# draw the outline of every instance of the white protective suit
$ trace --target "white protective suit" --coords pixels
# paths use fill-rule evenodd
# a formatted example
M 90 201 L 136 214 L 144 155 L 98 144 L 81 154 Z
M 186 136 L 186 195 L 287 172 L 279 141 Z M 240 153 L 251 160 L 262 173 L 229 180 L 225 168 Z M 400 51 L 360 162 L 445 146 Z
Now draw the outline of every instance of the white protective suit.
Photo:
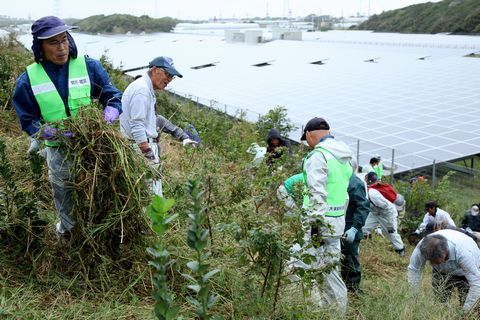
M 378 190 L 369 187 L 368 194 L 370 202 L 370 212 L 363 228 L 364 235 L 365 234 L 369 233 L 379 225 L 383 234 L 385 234 L 391 242 L 397 252 L 404 250 L 404 245 L 400 235 L 398 234 L 397 225 L 397 218 L 398 214 L 395 205 L 386 199 Z
M 311 268 L 318 267 L 325 263 L 339 262 L 341 255 L 341 250 L 340 237 L 343 235 L 345 226 L 345 216 L 335 217 L 325 217 L 328 208 L 327 203 L 327 193 L 326 188 L 328 173 L 328 168 L 326 160 L 324 156 L 321 152 L 316 152 L 306 161 L 305 166 L 307 177 L 307 183 L 310 194 L 310 206 L 307 212 L 307 220 L 314 221 L 317 216 L 324 217 L 324 221 L 331 225 L 331 230 L 321 230 L 324 242 L 319 248 L 311 248 L 313 255 L 317 257 L 317 261 L 311 264 Z M 342 313 L 346 313 L 347 303 L 347 289 L 340 275 L 337 267 L 327 275 L 325 275 L 323 288 L 314 287 L 312 294 L 313 299 L 321 306 L 329 305 L 333 303 L 337 303 Z M 352 153 L 349 147 L 345 143 L 335 140 L 332 136 L 328 136 L 321 139 L 317 146 L 322 146 L 333 154 L 337 160 L 343 163 L 349 163 L 352 158 Z M 345 208 L 348 204 L 348 193 L 345 189 Z M 306 234 L 307 241 L 310 236 L 310 229 Z

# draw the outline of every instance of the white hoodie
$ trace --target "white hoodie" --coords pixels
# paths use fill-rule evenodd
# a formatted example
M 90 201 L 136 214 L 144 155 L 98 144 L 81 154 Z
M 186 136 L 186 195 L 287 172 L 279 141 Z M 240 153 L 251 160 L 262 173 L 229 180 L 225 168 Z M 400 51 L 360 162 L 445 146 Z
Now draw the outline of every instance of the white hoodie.
M 345 216 L 337 217 L 325 217 L 328 208 L 327 203 L 327 193 L 326 188 L 328 172 L 328 168 L 326 160 L 324 156 L 321 152 L 315 152 L 310 158 L 306 160 L 305 167 L 307 178 L 307 184 L 310 194 L 310 207 L 307 213 L 312 219 L 318 216 L 324 217 L 325 221 L 333 227 L 333 230 L 329 232 L 331 236 L 339 236 L 344 233 L 345 221 Z M 323 147 L 329 151 L 342 163 L 349 163 L 352 158 L 352 152 L 348 146 L 344 143 L 336 140 L 331 136 L 327 136 L 326 139 L 321 139 L 317 146 Z M 348 203 L 348 194 L 346 191 L 346 206 Z

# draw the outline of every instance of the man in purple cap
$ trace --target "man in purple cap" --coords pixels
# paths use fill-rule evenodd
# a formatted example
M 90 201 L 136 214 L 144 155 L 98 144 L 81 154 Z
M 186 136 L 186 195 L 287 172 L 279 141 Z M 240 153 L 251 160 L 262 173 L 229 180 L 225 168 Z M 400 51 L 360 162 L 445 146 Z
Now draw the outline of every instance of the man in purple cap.
M 75 223 L 70 214 L 72 208 L 71 191 L 68 185 L 70 178 L 69 170 L 71 162 L 66 156 L 65 146 L 58 141 L 58 124 L 61 120 L 75 116 L 80 108 L 91 104 L 92 99 L 97 99 L 104 107 L 104 117 L 106 122 L 111 123 L 117 120 L 122 110 L 121 105 L 121 93 L 111 82 L 107 73 L 99 61 L 90 58 L 86 56 L 77 56 L 77 48 L 73 39 L 68 31 L 74 28 L 65 24 L 61 19 L 53 16 L 48 16 L 39 19 L 32 24 L 33 43 L 32 48 L 35 60 L 17 80 L 13 100 L 13 104 L 22 128 L 32 138 L 32 144 L 28 152 L 32 154 L 38 150 L 38 144 L 35 146 L 35 138 L 42 139 L 46 146 L 46 155 L 55 206 L 59 214 L 59 221 L 56 226 L 56 231 L 59 239 L 67 238 Z
M 172 124 L 169 120 L 155 113 L 156 98 L 155 91 L 162 91 L 176 77 L 183 77 L 181 73 L 174 67 L 173 61 L 170 57 L 160 56 L 152 60 L 149 64 L 147 72 L 133 82 L 126 88 L 122 98 L 122 106 L 124 111 L 120 117 L 121 132 L 133 142 L 135 147 L 148 159 L 154 168 L 158 168 L 159 164 L 159 131 L 170 133 L 180 140 L 184 146 L 189 145 L 197 145 L 196 141 L 190 139 L 188 135 L 181 129 Z M 152 181 L 152 193 L 162 196 L 162 188 L 161 181 L 159 178 Z

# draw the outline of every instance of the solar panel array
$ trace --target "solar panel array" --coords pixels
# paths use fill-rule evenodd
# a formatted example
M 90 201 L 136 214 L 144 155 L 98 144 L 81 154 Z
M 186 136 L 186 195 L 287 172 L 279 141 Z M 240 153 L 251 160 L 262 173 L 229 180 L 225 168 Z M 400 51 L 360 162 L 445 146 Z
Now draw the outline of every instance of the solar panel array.
M 300 138 L 302 126 L 312 117 L 321 116 L 327 119 L 336 137 L 347 142 L 355 152 L 359 143 L 360 164 L 367 163 L 371 156 L 379 154 L 387 161 L 393 157 L 398 173 L 440 162 L 457 159 L 480 153 L 480 58 L 467 58 L 467 54 L 480 51 L 480 38 L 464 36 L 383 34 L 356 31 L 340 32 L 304 33 L 304 41 L 276 41 L 255 45 L 225 43 L 221 37 L 204 35 L 162 34 L 135 36 L 95 36 L 76 34 L 75 38 L 81 50 L 97 58 L 106 51 L 116 65 L 122 64 L 125 69 L 146 65 L 154 56 L 165 55 L 173 57 L 176 67 L 184 74 L 184 78 L 173 81 L 168 89 L 208 105 L 215 106 L 232 114 L 246 112 L 247 119 L 254 121 L 276 105 L 287 108 L 289 117 L 299 128 L 289 136 L 296 141 Z M 191 67 L 214 63 L 212 67 L 196 69 Z M 31 36 L 23 36 L 24 43 L 29 45 Z M 252 66 L 264 62 L 270 63 L 262 67 Z M 325 64 L 311 64 L 321 59 Z

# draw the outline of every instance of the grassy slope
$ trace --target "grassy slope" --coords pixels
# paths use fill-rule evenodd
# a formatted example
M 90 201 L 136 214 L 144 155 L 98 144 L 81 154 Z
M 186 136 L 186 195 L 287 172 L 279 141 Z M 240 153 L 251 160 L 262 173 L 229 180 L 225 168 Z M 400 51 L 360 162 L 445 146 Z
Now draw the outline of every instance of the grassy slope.
M 182 200 L 182 183 L 193 175 L 204 175 L 208 172 L 214 181 L 214 188 L 221 188 L 214 195 L 210 209 L 214 225 L 214 254 L 213 265 L 222 269 L 221 275 L 214 280 L 214 289 L 223 297 L 214 311 L 228 319 L 267 319 L 271 307 L 250 290 L 257 290 L 255 284 L 251 282 L 247 268 L 238 265 L 237 245 L 230 235 L 219 231 L 217 224 L 230 222 L 242 215 L 242 211 L 251 210 L 251 201 L 247 198 L 232 205 L 227 203 L 234 188 L 241 188 L 240 192 L 248 192 L 248 185 L 242 185 L 242 176 L 246 172 L 241 166 L 242 162 L 248 161 L 248 156 L 239 154 L 239 158 L 231 160 L 233 150 L 223 146 L 225 154 L 220 156 L 214 146 L 206 145 L 203 150 L 182 150 L 177 142 L 166 137 L 163 143 L 165 186 L 167 196 Z M 0 316 L 15 319 L 147 319 L 152 318 L 151 308 L 152 304 L 148 288 L 140 292 L 113 287 L 93 292 L 82 292 L 76 279 L 50 272 L 47 280 L 21 270 L 14 261 L 8 261 L 5 254 L 0 253 Z M 401 258 L 394 253 L 387 240 L 379 236 L 363 242 L 361 255 L 364 271 L 363 289 L 366 293 L 359 297 L 351 297 L 348 319 L 461 319 L 461 313 L 457 307 L 439 305 L 433 301 L 428 276 L 424 278 L 424 294 L 412 298 L 406 285 L 406 270 L 408 258 Z M 282 287 L 276 318 L 299 319 L 334 319 L 338 317 L 320 311 L 303 298 L 299 287 Z M 167 239 L 173 253 L 180 262 L 184 263 L 188 254 L 183 234 L 187 228 L 181 217 Z M 24 137 L 14 125 L 4 125 L 1 137 L 7 137 L 12 146 L 11 156 L 20 162 L 27 146 Z M 246 129 L 245 124 L 238 124 L 230 127 L 225 134 L 221 134 L 230 146 L 241 141 L 248 144 L 248 138 L 243 135 Z M 177 122 L 191 114 L 197 117 L 197 129 L 213 115 L 207 116 L 190 110 L 185 105 L 177 116 Z M 176 270 L 173 274 L 172 284 L 180 300 L 186 295 L 183 281 Z M 183 216 L 188 204 L 179 202 L 177 211 Z M 2 113 L 0 119 L 11 124 L 13 115 Z M 260 210 L 259 220 L 268 219 L 268 209 Z M 182 309 L 187 314 L 191 307 L 183 302 Z M 232 186 L 232 180 L 239 183 Z M 410 254 L 413 248 L 407 247 Z M 217 138 L 212 135 L 212 142 Z
M 388 11 L 378 15 L 375 15 L 360 25 L 358 29 L 386 32 L 428 33 L 450 32 L 455 33 L 480 33 L 480 3 L 476 0 L 446 0 L 436 3 L 426 3 L 414 5 L 399 9 Z

